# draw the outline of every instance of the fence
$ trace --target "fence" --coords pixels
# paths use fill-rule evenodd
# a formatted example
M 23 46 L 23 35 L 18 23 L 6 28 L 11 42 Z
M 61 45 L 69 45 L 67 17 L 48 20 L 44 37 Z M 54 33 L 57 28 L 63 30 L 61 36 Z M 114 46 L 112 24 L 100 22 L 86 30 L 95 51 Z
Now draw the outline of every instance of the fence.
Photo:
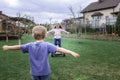
M 115 25 L 116 19 L 117 18 L 106 18 L 108 19 L 103 19 L 89 20 L 81 20 L 83 19 L 79 20 L 73 22 L 75 23 L 69 24 L 65 24 L 63 25 L 65 28 L 66 29 L 69 31 L 71 31 L 73 33 L 88 33 L 103 34 L 110 34 L 115 33 L 116 29 Z

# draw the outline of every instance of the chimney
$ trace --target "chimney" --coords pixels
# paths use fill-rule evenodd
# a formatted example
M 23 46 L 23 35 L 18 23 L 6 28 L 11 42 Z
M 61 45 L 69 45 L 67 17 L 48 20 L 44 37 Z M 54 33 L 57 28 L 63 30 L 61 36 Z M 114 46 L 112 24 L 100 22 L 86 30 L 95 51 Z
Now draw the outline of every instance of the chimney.
M 2 14 L 2 11 L 0 11 L 0 14 Z
M 99 3 L 103 2 L 105 0 L 99 0 Z

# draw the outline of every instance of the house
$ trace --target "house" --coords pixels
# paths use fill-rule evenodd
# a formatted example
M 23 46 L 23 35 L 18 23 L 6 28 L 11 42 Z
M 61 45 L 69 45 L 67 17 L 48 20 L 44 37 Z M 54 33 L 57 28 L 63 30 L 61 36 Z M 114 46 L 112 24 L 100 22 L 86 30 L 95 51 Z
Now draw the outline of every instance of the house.
M 83 13 L 84 21 L 85 24 L 89 24 L 92 25 L 93 28 L 100 27 L 103 23 L 106 24 L 110 25 L 115 23 L 116 21 L 117 15 L 120 9 L 120 0 L 99 0 L 96 2 L 94 2 L 90 4 L 80 12 Z
M 21 30 L 20 29 L 22 30 L 26 28 L 25 27 L 31 26 L 31 24 L 35 24 L 34 25 L 36 24 L 31 20 L 26 18 L 20 17 L 11 17 L 6 15 L 1 12 L 3 11 L 0 11 L 0 32 L 4 33 L 5 31 L 6 33 L 6 30 L 11 33 L 15 33 Z
M 83 17 L 78 17 L 74 18 L 66 19 L 62 20 L 61 24 L 66 28 L 70 28 L 75 26 L 73 26 L 74 23 L 78 24 L 83 25 Z
M 0 11 L 0 31 L 1 33 L 4 29 L 6 25 L 5 19 L 6 20 L 10 19 L 9 18 L 8 16 L 2 13 L 2 11 Z
M 3 11 L 0 11 L 0 40 L 5 39 L 6 38 L 6 34 L 9 38 L 20 38 L 23 33 L 26 33 L 31 31 L 31 27 L 36 24 L 31 20 L 26 18 L 20 17 L 11 17 L 6 15 L 1 12 Z

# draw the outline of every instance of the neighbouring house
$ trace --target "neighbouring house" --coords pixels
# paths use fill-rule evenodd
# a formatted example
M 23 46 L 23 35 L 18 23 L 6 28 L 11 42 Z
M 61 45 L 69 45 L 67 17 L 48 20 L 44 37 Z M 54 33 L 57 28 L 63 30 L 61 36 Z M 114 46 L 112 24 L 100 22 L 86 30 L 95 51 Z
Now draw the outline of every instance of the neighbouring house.
M 11 31 L 12 29 L 15 30 L 16 29 L 18 33 L 18 28 L 21 29 L 25 28 L 26 27 L 31 26 L 31 24 L 35 24 L 34 25 L 36 24 L 31 20 L 26 18 L 20 17 L 11 17 L 6 15 L 1 12 L 3 11 L 0 11 L 0 32 L 2 32 L 6 31 L 6 27 L 8 31 Z
M 99 0 L 96 2 L 94 2 L 90 4 L 80 12 L 83 13 L 84 23 L 84 24 L 91 25 L 92 25 L 92 28 L 99 28 L 103 23 L 106 24 L 111 25 L 115 23 L 116 21 L 117 16 L 120 9 L 120 0 Z
M 20 28 L 16 25 L 16 21 L 14 20 L 13 19 L 13 18 L 2 13 L 2 11 L 0 11 L 0 32 L 4 33 L 4 31 L 5 33 L 7 29 L 7 32 L 11 32 L 12 34 L 16 29 L 16 32 L 18 32 L 18 28 Z
M 64 19 L 64 21 L 63 19 L 61 23 L 64 28 L 67 29 L 71 28 L 71 27 L 73 23 L 72 19 Z
M 69 28 L 74 27 L 73 24 L 75 23 L 76 24 L 83 25 L 83 17 L 78 17 L 74 18 L 66 19 L 62 20 L 61 24 L 62 23 L 64 27 L 65 28 Z
M 61 23 L 63 28 L 72 33 L 77 33 L 75 32 L 80 33 L 81 30 L 84 25 L 83 22 L 83 17 L 77 17 L 75 18 L 66 19 L 62 20 L 62 22 Z
M 2 11 L 0 11 L 0 32 L 4 31 L 5 29 L 6 24 L 5 20 L 8 20 L 10 18 L 8 16 L 2 13 Z
M 83 16 L 79 17 L 76 17 L 74 20 L 74 22 L 78 24 L 83 25 Z
M 0 11 L 0 39 L 4 38 L 6 35 L 9 36 L 19 36 L 23 33 L 27 33 L 29 31 L 30 33 L 30 30 L 33 25 L 35 25 L 35 23 L 31 20 L 26 18 L 20 17 L 11 17 L 6 15 L 1 12 L 3 11 Z

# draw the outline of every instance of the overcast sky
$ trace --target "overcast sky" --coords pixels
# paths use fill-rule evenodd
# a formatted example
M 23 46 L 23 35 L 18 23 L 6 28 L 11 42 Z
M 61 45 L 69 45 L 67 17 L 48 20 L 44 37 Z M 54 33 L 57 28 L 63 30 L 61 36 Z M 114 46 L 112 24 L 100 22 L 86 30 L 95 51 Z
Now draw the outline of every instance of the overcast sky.
M 89 4 L 92 2 L 98 1 L 96 0 L 0 0 L 0 11 L 2 11 L 4 15 L 5 14 L 9 16 L 16 17 L 18 13 L 20 13 L 22 17 L 26 15 L 33 17 L 34 17 L 34 21 L 37 23 L 47 23 L 45 22 L 49 23 L 51 18 L 51 22 L 59 22 L 64 19 L 68 19 L 68 18 L 72 17 L 71 13 L 69 9 L 70 5 L 73 9 L 74 13 L 76 13 L 76 17 L 80 15 L 79 13 L 78 15 L 79 12 Z

